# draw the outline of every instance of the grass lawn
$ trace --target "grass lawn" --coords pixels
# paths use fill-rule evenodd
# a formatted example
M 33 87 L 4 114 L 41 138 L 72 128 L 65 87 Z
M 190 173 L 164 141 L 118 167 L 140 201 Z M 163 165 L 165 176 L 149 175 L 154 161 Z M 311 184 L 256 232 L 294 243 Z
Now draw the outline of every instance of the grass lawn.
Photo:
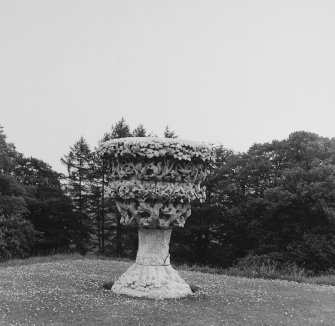
M 163 300 L 140 299 L 117 295 L 101 287 L 105 281 L 117 279 L 131 264 L 127 262 L 93 259 L 63 259 L 46 262 L 30 261 L 24 264 L 0 265 L 0 325 L 87 325 L 146 325 L 255 325 L 259 326 L 272 325 L 335 325 L 335 287 L 274 280 L 251 279 L 188 271 L 178 271 L 188 283 L 200 286 L 201 290 L 188 298 Z

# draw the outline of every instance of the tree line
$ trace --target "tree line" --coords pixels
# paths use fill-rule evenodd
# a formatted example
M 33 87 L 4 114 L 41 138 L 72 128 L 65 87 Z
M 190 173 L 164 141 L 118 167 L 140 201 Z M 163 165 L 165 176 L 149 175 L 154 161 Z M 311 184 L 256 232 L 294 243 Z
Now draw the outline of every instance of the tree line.
M 120 221 L 120 216 L 113 200 L 105 197 L 106 177 L 106 170 L 105 163 L 97 153 L 95 147 L 92 151 L 83 136 L 71 147 L 69 152 L 60 159 L 67 169 L 67 175 L 56 172 L 46 163 L 41 160 L 31 157 L 26 157 L 17 151 L 14 144 L 7 142 L 3 127 L 0 127 L 0 260 L 46 253 L 77 251 L 83 254 L 89 251 L 95 251 L 101 254 L 123 256 L 132 251 L 133 255 L 136 249 L 128 249 L 136 243 L 136 231 L 131 232 L 130 236 L 132 243 L 124 245 L 122 237 L 130 238 L 123 231 Z M 111 131 L 104 134 L 100 142 L 115 138 L 128 137 L 140 137 L 151 136 L 141 124 L 132 131 L 123 118 L 112 127 Z M 164 132 L 164 137 L 176 137 L 175 133 L 167 126 Z
M 307 131 L 293 132 L 286 140 L 253 145 L 246 153 L 238 153 L 220 146 L 216 148 L 216 162 L 211 167 L 211 173 L 205 182 L 207 193 L 206 202 L 201 204 L 196 202 L 192 205 L 192 214 L 189 218 L 184 229 L 173 229 L 171 245 L 171 255 L 176 261 L 227 267 L 242 261 L 272 261 L 280 264 L 293 263 L 311 270 L 320 271 L 331 269 L 335 262 L 335 138 L 329 139 Z M 92 251 L 109 256 L 135 257 L 137 248 L 137 230 L 120 225 L 120 216 L 113 199 L 106 197 L 106 165 L 95 149 L 91 149 L 82 136 L 61 159 L 67 170 L 66 177 L 58 173 L 45 163 L 34 158 L 26 158 L 15 150 L 14 145 L 8 143 L 1 128 L 0 139 L 0 259 L 27 256 L 38 253 L 75 250 L 84 253 Z M 102 137 L 101 141 L 124 137 L 144 137 L 149 135 L 143 125 L 131 131 L 125 120 L 121 119 Z M 164 133 L 164 137 L 176 137 L 175 133 L 167 127 Z

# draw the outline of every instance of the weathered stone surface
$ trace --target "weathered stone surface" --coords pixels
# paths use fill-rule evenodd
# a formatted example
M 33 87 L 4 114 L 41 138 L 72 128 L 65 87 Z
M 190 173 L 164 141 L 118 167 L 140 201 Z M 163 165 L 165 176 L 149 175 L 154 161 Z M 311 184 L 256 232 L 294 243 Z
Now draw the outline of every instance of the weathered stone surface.
M 170 265 L 166 266 L 156 266 L 140 265 L 135 263 L 115 282 L 112 288 L 113 293 L 122 294 L 139 297 L 156 298 L 180 298 L 192 294 L 190 287 Z
M 125 225 L 132 225 L 140 227 L 161 228 L 170 228 L 173 226 L 183 227 L 187 218 L 191 215 L 191 205 L 188 203 L 173 203 L 171 202 L 163 203 L 159 201 L 151 202 L 147 202 L 140 198 L 141 199 L 124 201 L 116 200 L 117 206 L 121 214 L 121 223 Z
M 169 248 L 172 227 L 176 226 L 183 227 L 186 220 L 191 214 L 191 200 L 205 201 L 205 187 L 200 188 L 200 183 L 204 180 L 208 172 L 208 165 L 214 160 L 213 149 L 205 144 L 177 139 L 141 138 L 131 138 L 114 139 L 101 144 L 99 151 L 106 161 L 109 171 L 107 193 L 116 199 L 117 206 L 121 214 L 121 223 L 125 225 L 131 225 L 139 227 L 139 245 L 136 262 L 115 282 L 112 288 L 113 292 L 132 296 L 152 298 L 177 298 L 186 296 L 192 293 L 191 288 L 170 265 Z
M 140 228 L 138 234 L 139 246 L 136 259 L 136 263 L 139 265 L 152 266 L 166 266 L 170 265 L 169 250 L 169 245 L 171 234 L 172 229 L 165 229 L 161 230 Z
M 119 160 L 111 162 L 110 169 L 111 177 L 115 179 L 126 179 L 149 180 L 161 181 L 193 183 L 197 184 L 203 181 L 207 174 L 206 164 L 202 162 L 182 161 L 172 157 L 169 158 L 163 157 L 151 159 L 143 158 L 134 159 L 133 157 L 127 158 L 120 157 Z
M 141 228 L 139 231 L 139 249 L 137 255 L 136 263 L 131 266 L 114 284 L 112 288 L 113 292 L 132 296 L 152 298 L 177 298 L 186 296 L 192 293 L 191 288 L 170 265 L 169 252 L 169 243 L 171 235 L 171 229 L 145 229 Z

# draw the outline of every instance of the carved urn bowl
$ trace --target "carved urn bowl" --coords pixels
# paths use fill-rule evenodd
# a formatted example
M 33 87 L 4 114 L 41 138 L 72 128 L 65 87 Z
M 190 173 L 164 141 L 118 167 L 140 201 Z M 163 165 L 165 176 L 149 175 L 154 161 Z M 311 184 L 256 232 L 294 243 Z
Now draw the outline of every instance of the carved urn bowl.
M 191 214 L 191 201 L 198 200 L 202 203 L 205 199 L 205 187 L 201 187 L 201 183 L 206 177 L 209 164 L 213 159 L 213 149 L 204 143 L 167 138 L 130 137 L 110 140 L 101 144 L 100 153 L 106 160 L 108 167 L 108 184 L 107 191 L 116 201 L 117 206 L 121 214 L 121 223 L 125 225 L 132 225 L 139 228 L 139 245 L 136 262 L 114 285 L 112 290 L 117 293 L 155 298 L 162 298 L 181 297 L 191 293 L 189 286 L 183 281 L 175 270 L 171 267 L 169 257 L 169 245 L 171 230 L 174 226 L 183 227 L 186 220 Z

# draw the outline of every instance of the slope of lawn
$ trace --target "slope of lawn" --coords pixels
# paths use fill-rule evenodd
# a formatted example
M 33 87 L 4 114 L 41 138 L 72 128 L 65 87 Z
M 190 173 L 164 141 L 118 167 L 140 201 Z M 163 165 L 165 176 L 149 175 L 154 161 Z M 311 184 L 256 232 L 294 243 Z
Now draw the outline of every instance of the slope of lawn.
M 0 325 L 114 325 L 249 325 L 335 325 L 335 287 L 280 281 L 241 278 L 187 271 L 178 271 L 188 283 L 200 286 L 200 290 L 190 297 L 182 299 L 156 300 L 132 298 L 115 294 L 110 291 L 103 289 L 102 285 L 105 281 L 117 279 L 130 265 L 130 263 L 95 259 L 69 259 L 40 263 L 33 263 L 14 266 L 0 265 Z

